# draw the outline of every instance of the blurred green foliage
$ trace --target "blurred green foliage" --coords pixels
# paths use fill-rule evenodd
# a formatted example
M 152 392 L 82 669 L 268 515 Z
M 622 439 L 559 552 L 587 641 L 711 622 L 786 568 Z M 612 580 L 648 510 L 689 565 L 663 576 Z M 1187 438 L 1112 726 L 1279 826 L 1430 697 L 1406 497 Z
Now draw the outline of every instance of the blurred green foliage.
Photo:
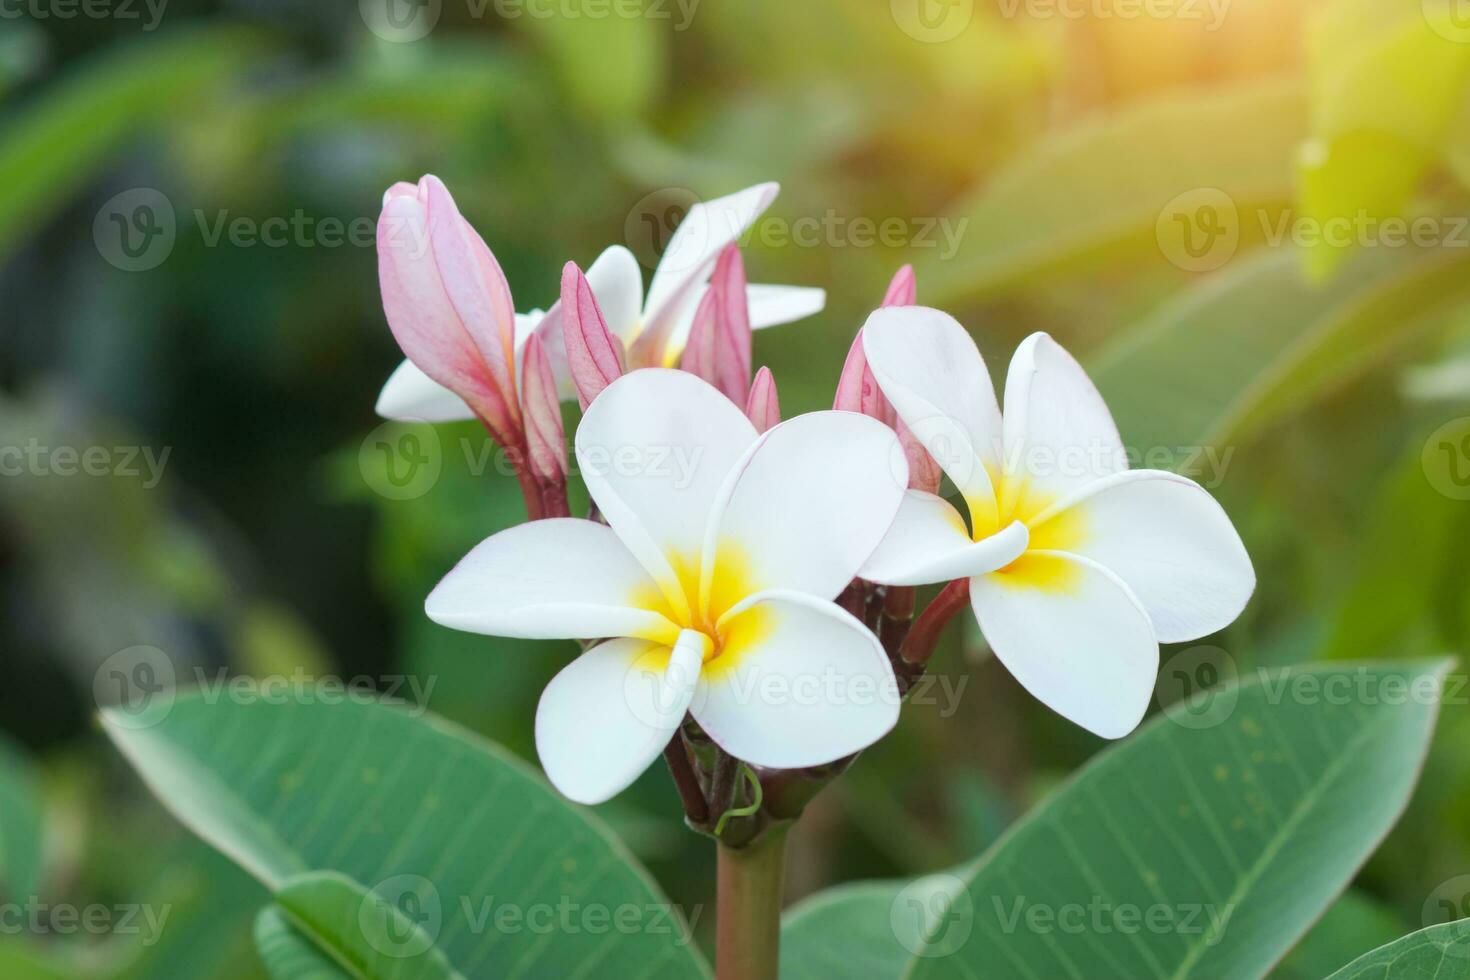
M 12 743 L 0 772 L 0 898 L 35 891 L 49 901 L 172 903 L 177 924 L 146 950 L 132 936 L 0 936 L 0 971 L 7 976 L 259 977 L 248 943 L 260 890 L 178 830 L 123 769 L 92 726 L 98 671 L 118 650 L 160 647 L 185 679 L 218 670 L 433 679 L 432 708 L 530 757 L 535 697 L 573 648 L 452 634 L 423 619 L 422 596 L 473 543 L 520 518 L 519 499 L 471 425 L 437 429 L 443 471 L 428 492 L 408 501 L 381 496 L 360 445 L 377 424 L 372 401 L 399 356 L 378 309 L 371 228 L 385 186 L 432 171 L 445 179 L 503 263 L 521 309 L 550 304 L 566 259 L 585 264 L 614 241 L 650 260 L 639 201 L 670 187 L 710 196 L 774 178 L 784 193 L 745 246 L 753 280 L 825 286 L 826 313 L 758 337 L 755 358 L 774 370 L 786 414 L 826 407 L 850 339 L 901 262 L 918 266 L 920 301 L 944 306 L 970 326 L 995 371 L 1027 332 L 1048 329 L 1092 366 L 1130 445 L 1182 465 L 1206 445 L 1223 461 L 1215 486 L 1255 558 L 1261 588 L 1245 617 L 1216 639 L 1239 670 L 1316 659 L 1464 654 L 1470 634 L 1470 503 L 1424 465 L 1443 423 L 1470 413 L 1468 32 L 1431 0 L 1236 0 L 1200 17 L 1121 16 L 1113 5 L 981 0 L 951 38 L 921 41 L 887 0 L 702 0 L 685 21 L 678 4 L 648 2 L 641 17 L 592 17 L 590 0 L 536 18 L 527 6 L 443 1 L 435 29 L 413 42 L 375 35 L 355 2 L 175 0 L 159 20 L 49 16 L 42 0 L 0 30 L 0 447 L 106 447 L 109 476 L 64 476 L 56 460 L 0 476 L 0 567 L 5 578 L 0 719 Z M 951 712 L 919 707 L 815 806 L 796 834 L 790 898 L 839 881 L 933 871 L 971 857 L 1099 744 L 1029 701 L 968 629 L 954 628 L 937 670 L 964 689 Z M 1411 811 L 1302 952 L 1304 977 L 1343 963 L 1384 936 L 1351 920 L 1418 926 L 1436 885 L 1470 870 L 1470 753 L 1463 701 L 1450 705 Z M 712 861 L 704 841 L 682 831 L 668 777 L 656 770 L 603 813 L 681 905 L 708 904 Z M 159 192 L 174 211 L 176 238 L 162 262 L 131 272 L 108 241 L 107 203 L 139 187 Z M 235 220 L 296 223 L 281 246 L 213 232 Z M 125 447 L 170 450 L 159 482 L 120 472 Z M 857 221 L 903 226 L 901 241 L 864 243 Z M 805 219 L 824 228 L 813 245 L 775 234 Z

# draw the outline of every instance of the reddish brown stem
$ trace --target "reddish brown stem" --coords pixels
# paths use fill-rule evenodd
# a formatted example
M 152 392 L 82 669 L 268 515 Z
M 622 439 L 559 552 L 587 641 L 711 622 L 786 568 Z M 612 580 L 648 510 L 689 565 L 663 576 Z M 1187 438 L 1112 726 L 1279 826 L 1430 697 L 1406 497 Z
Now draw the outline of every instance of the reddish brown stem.
M 682 733 L 677 731 L 663 752 L 681 799 L 686 815 L 691 823 L 698 825 L 708 824 L 710 816 L 707 803 L 696 774 Z
M 969 579 L 957 579 L 948 584 L 916 619 L 903 642 L 901 651 L 903 659 L 910 664 L 919 665 L 926 664 L 932 655 L 944 628 L 954 616 L 969 605 Z

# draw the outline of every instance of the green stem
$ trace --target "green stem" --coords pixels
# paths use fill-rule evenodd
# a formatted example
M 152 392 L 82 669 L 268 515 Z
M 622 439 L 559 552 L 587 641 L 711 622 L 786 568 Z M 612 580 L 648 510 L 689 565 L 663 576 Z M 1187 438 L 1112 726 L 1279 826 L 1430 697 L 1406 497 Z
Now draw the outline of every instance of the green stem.
M 776 980 L 779 956 L 780 916 L 783 892 L 785 845 L 789 825 L 776 825 L 745 848 L 733 848 L 718 842 L 717 931 L 716 966 L 717 980 Z

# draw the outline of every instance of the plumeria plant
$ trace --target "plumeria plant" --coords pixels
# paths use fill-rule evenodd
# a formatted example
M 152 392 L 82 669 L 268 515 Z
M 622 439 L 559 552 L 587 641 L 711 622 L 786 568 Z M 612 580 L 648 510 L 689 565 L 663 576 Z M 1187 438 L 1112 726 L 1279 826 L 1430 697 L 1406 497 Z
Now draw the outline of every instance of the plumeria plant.
M 1165 472 L 1132 470 L 1104 402 L 1076 362 L 1045 334 L 1031 336 L 1016 353 L 1007 382 L 1004 420 L 978 348 L 958 321 L 917 303 L 913 270 L 901 269 L 851 349 L 830 410 L 782 420 L 770 371 L 752 380 L 752 329 L 820 309 L 820 293 L 784 291 L 780 303 L 747 282 L 735 239 L 773 200 L 775 185 L 762 185 L 696 208 L 680 227 L 643 303 L 636 263 L 615 245 L 584 274 L 569 262 L 559 302 L 544 314 L 517 315 L 494 254 L 463 220 L 442 182 L 428 178 L 387 192 L 380 235 L 383 297 L 390 325 L 408 358 L 381 394 L 379 410 L 393 417 L 455 418 L 470 410 L 507 449 L 531 460 L 522 476 L 530 522 L 492 535 L 466 556 L 427 598 L 426 615 L 444 626 L 503 637 L 580 640 L 584 649 L 543 691 L 535 720 L 536 746 L 547 777 L 569 799 L 589 805 L 609 801 L 662 756 L 680 792 L 688 824 L 719 843 L 719 971 L 722 978 L 771 976 L 776 966 L 783 836 L 813 795 L 897 724 L 904 693 L 923 672 L 942 626 L 968 601 L 996 655 L 1028 690 L 1059 713 L 1105 738 L 1122 738 L 1138 725 L 1152 696 L 1161 640 L 1190 640 L 1225 627 L 1239 614 L 1256 584 L 1249 559 L 1227 515 L 1197 483 Z M 588 517 L 568 517 L 559 396 L 569 381 L 583 411 L 573 445 L 594 506 Z M 912 629 L 916 586 L 948 583 Z M 966 506 L 969 520 L 937 493 L 946 475 Z
M 275 977 L 709 976 L 681 915 L 671 934 L 638 913 L 667 907 L 649 878 L 585 807 L 609 802 L 656 764 L 668 770 L 690 829 L 712 839 L 717 854 L 715 972 L 719 980 L 789 977 L 1263 977 L 1345 887 L 1404 807 L 1429 744 L 1445 662 L 1315 665 L 1196 690 L 1189 672 L 1179 698 L 1160 698 L 1160 645 L 1206 638 L 1237 620 L 1257 586 L 1252 562 L 1229 516 L 1202 486 L 1173 472 L 1136 468 L 1103 398 L 1079 363 L 1046 333 L 1030 335 L 1014 351 L 1000 401 L 973 334 L 947 313 L 920 305 L 914 271 L 901 268 L 853 339 L 828 409 L 783 419 L 775 376 L 753 359 L 753 331 L 821 312 L 826 294 L 810 287 L 749 285 L 737 242 L 777 195 L 770 183 L 692 207 L 645 290 L 636 260 L 614 245 L 585 270 L 568 261 L 550 308 L 519 315 L 497 258 L 434 176 L 387 190 L 377 240 L 385 318 L 406 357 L 378 397 L 382 416 L 425 423 L 477 418 L 512 461 L 528 520 L 486 536 L 425 597 L 424 615 L 443 627 L 491 636 L 581 643 L 539 695 L 533 738 L 545 778 L 447 724 L 359 704 L 316 719 L 304 711 L 233 708 L 223 730 L 198 697 L 169 702 L 166 720 L 105 713 L 107 730 L 173 812 L 272 890 L 254 939 Z M 781 916 L 787 835 L 814 799 L 900 723 L 949 623 L 972 618 L 994 658 L 1037 700 L 1090 736 L 1117 741 L 968 864 L 928 878 L 838 887 Z M 634 912 L 627 928 L 594 928 L 586 915 L 540 932 L 520 925 L 554 906 Z M 570 443 L 591 509 L 573 515 L 565 412 L 579 416 Z M 1339 701 L 1306 693 L 1349 678 L 1383 695 Z M 1470 936 L 1431 931 L 1408 948 L 1444 951 Z M 514 920 L 475 911 L 481 896 L 498 897 Z

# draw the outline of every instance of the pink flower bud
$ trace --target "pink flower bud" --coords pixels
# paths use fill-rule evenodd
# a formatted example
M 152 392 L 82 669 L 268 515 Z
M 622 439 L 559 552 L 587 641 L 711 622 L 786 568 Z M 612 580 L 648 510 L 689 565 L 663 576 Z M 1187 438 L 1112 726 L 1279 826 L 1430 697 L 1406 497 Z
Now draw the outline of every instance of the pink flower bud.
M 526 425 L 527 451 L 531 470 L 540 484 L 564 485 L 568 468 L 566 444 L 555 377 L 542 337 L 533 334 L 526 342 L 524 350 L 522 392 L 522 410 Z
M 416 185 L 396 183 L 385 195 L 377 232 L 381 294 L 390 329 L 407 357 L 428 376 L 463 399 L 502 445 L 513 446 L 520 442 L 521 420 L 516 394 L 514 312 L 510 291 L 498 262 L 486 244 L 460 214 L 447 188 L 434 176 L 426 176 Z
M 738 249 L 733 243 L 720 254 L 710 284 L 696 311 L 680 366 L 710 383 L 738 405 L 742 405 L 751 382 L 752 340 L 745 271 Z
M 781 416 L 777 390 L 773 375 L 769 368 L 763 366 L 757 373 L 751 386 L 745 407 L 746 414 L 758 432 L 763 433 L 773 427 L 781 421 Z
M 870 416 L 892 426 L 896 420 L 896 415 L 892 407 L 884 396 L 868 366 L 862 343 L 862 332 L 860 329 L 849 351 L 838 385 L 833 406 L 834 410 L 853 412 Z
M 586 276 L 575 263 L 568 262 L 564 268 L 561 291 L 562 326 L 569 368 L 583 411 L 600 392 L 624 373 L 625 365 L 622 341 L 611 333 Z
M 911 306 L 916 304 L 916 280 L 912 265 L 905 265 L 897 272 L 892 280 L 882 303 L 882 307 L 905 306 Z

